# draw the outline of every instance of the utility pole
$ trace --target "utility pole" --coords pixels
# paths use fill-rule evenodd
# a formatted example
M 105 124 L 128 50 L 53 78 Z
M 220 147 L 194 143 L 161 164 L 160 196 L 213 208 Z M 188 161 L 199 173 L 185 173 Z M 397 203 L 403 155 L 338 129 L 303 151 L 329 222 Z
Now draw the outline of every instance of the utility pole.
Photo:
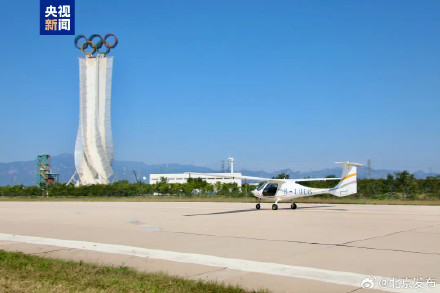
M 367 169 L 368 179 L 371 179 L 372 175 L 371 174 L 371 167 L 372 169 L 371 165 L 371 161 L 372 160 L 368 159 L 367 164 Z
M 135 170 L 132 170 L 133 173 L 135 177 L 136 183 L 138 183 L 138 178 Z

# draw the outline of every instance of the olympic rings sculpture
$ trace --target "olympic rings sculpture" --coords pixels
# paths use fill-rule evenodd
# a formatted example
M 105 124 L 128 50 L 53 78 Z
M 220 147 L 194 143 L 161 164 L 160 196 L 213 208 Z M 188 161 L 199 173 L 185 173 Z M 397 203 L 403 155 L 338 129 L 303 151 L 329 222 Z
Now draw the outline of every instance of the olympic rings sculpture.
M 74 44 L 76 48 L 81 50 L 84 55 L 91 57 L 95 53 L 106 56 L 110 51 L 110 49 L 115 47 L 118 43 L 118 38 L 113 34 L 109 33 L 102 37 L 98 34 L 93 34 L 88 38 L 83 35 L 77 35 L 74 40 Z M 106 40 L 110 37 L 114 37 L 114 42 L 111 44 Z M 79 47 L 78 43 L 79 39 L 84 39 L 84 40 Z M 91 52 L 84 51 L 90 46 L 91 48 Z M 103 46 L 105 47 L 105 51 L 100 51 Z M 95 44 L 94 39 L 99 39 Z

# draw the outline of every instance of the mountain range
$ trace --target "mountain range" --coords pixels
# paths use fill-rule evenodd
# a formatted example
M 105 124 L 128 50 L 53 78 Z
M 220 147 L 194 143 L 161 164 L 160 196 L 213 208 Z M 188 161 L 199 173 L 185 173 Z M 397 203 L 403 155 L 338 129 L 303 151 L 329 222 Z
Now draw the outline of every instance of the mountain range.
M 156 164 L 150 165 L 142 162 L 126 161 L 114 161 L 113 166 L 115 176 L 115 180 L 127 180 L 131 182 L 136 182 L 135 176 L 139 179 L 146 178 L 145 182 L 148 182 L 149 174 L 168 173 L 201 172 L 199 173 L 221 172 L 210 168 L 183 164 Z M 35 184 L 36 178 L 36 160 L 25 161 L 4 163 L 0 163 L 0 186 L 22 184 L 26 186 Z M 319 177 L 324 177 L 330 175 L 340 176 L 341 168 L 336 167 L 313 171 L 294 171 L 290 169 L 284 169 L 271 172 L 249 170 L 243 169 L 239 171 L 244 175 L 251 176 L 271 178 L 282 172 L 290 175 L 290 178 Z M 51 155 L 51 166 L 52 172 L 60 174 L 60 182 L 67 182 L 75 171 L 74 162 L 74 156 L 70 154 Z M 371 169 L 371 178 L 386 178 L 387 174 L 392 174 L 403 171 L 399 170 Z M 358 167 L 358 178 L 368 178 L 367 166 Z M 438 176 L 434 173 L 426 173 L 422 171 L 417 171 L 413 173 L 416 178 L 425 178 L 428 176 Z

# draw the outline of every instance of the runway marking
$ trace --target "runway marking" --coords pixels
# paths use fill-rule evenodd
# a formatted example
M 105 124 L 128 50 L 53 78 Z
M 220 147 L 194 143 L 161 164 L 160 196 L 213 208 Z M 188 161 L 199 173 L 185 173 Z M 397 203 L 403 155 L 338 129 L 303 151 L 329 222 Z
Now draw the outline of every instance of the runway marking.
M 319 213 L 323 212 L 334 213 L 344 213 L 365 214 L 376 214 L 397 215 L 402 215 L 409 216 L 407 215 L 416 216 L 430 216 L 439 217 L 439 214 L 431 214 L 415 213 L 395 212 L 390 212 L 382 211 L 384 212 L 379 211 L 375 212 L 376 211 L 362 211 L 344 210 L 346 211 L 339 210 L 337 211 L 329 209 L 306 210 L 304 210 L 300 208 L 299 207 L 298 212 L 306 212 L 313 213 L 311 212 Z
M 254 273 L 260 273 L 279 276 L 298 278 L 358 287 L 359 289 L 362 280 L 371 276 L 355 273 L 329 270 L 307 267 L 265 262 L 253 261 L 242 259 L 228 258 L 208 255 L 168 251 L 121 245 L 90 242 L 84 241 L 67 240 L 0 233 L 0 240 L 32 244 L 54 246 L 73 249 L 87 250 L 105 253 L 118 254 L 137 257 L 143 257 L 147 258 L 216 267 L 223 267 L 228 269 Z M 423 292 L 418 290 L 406 289 L 379 288 L 382 290 L 392 292 Z M 389 282 L 393 279 L 386 277 L 374 276 L 379 280 L 383 279 Z M 440 287 L 438 287 L 424 292 L 440 292 Z

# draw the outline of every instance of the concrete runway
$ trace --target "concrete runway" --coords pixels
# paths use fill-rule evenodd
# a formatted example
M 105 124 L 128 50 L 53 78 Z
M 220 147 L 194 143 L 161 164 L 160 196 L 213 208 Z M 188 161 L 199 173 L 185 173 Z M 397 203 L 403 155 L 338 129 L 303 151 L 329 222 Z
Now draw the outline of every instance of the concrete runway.
M 86 261 L 101 264 L 123 265 L 150 272 L 161 271 L 194 279 L 213 280 L 230 284 L 238 284 L 249 289 L 266 288 L 274 292 L 374 292 L 378 289 L 393 292 L 440 292 L 440 206 L 384 206 L 362 205 L 298 204 L 298 210 L 290 210 L 290 204 L 280 204 L 278 211 L 272 211 L 269 203 L 262 203 L 262 210 L 255 210 L 255 205 L 250 203 L 136 202 L 0 202 L 0 250 L 17 251 L 49 257 Z M 373 277 L 373 289 L 362 289 L 361 282 L 368 277 Z M 417 284 L 412 278 L 419 278 Z

